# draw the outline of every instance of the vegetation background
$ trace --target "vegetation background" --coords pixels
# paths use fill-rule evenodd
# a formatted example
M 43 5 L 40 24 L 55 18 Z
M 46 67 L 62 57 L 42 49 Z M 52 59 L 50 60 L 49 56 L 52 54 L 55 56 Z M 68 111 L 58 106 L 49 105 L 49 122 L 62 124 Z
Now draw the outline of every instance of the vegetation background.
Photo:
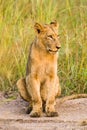
M 63 95 L 67 95 L 75 93 L 87 93 L 87 0 L 0 0 L 0 91 L 13 91 L 17 90 L 16 86 L 16 82 L 19 78 L 24 76 L 25 74 L 29 46 L 35 36 L 33 26 L 35 22 L 44 23 L 50 23 L 50 21 L 52 21 L 56 19 L 59 23 L 60 27 L 59 26 L 60 41 L 62 45 L 60 52 L 58 63 L 58 74 L 60 78 L 60 82 L 62 87 L 62 91 Z

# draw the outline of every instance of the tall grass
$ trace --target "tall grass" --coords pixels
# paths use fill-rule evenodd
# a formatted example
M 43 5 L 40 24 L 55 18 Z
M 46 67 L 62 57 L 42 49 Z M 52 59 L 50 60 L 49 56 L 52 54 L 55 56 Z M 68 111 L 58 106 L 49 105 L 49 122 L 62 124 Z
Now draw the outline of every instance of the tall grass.
M 60 25 L 59 30 L 60 37 L 60 41 L 62 45 L 60 52 L 58 64 L 58 74 L 60 78 L 60 82 L 62 87 L 62 91 L 64 95 L 66 94 L 68 95 L 72 93 L 86 93 L 87 91 L 87 0 L 34 0 L 0 0 L 0 90 L 7 91 L 16 89 L 16 81 L 21 77 L 25 75 L 26 65 L 28 53 L 28 48 L 34 37 L 34 30 L 33 28 L 34 22 L 47 23 L 55 19 L 58 21 Z

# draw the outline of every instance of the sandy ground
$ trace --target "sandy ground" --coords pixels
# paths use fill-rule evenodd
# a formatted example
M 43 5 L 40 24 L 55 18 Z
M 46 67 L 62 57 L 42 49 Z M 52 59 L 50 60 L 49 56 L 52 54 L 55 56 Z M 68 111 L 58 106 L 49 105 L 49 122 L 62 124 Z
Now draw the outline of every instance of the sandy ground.
M 0 130 L 87 130 L 87 125 L 81 125 L 81 122 L 86 119 L 87 119 L 87 98 L 76 99 L 72 100 L 65 101 L 64 103 L 60 104 L 60 100 L 57 100 L 56 110 L 58 111 L 59 115 L 58 117 L 52 117 L 50 118 L 45 116 L 45 114 L 43 114 L 43 116 L 39 118 L 30 118 L 28 114 L 26 114 L 26 108 L 28 105 L 28 103 L 24 101 L 20 98 L 18 97 L 17 99 L 9 101 L 9 100 L 4 97 L 3 98 L 3 94 L 0 94 Z

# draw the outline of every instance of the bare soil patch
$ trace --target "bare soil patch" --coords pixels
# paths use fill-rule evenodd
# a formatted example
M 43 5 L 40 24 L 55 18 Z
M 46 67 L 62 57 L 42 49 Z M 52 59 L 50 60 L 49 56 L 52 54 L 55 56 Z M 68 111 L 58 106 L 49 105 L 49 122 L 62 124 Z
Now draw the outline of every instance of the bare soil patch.
M 87 120 L 87 98 L 83 98 L 71 100 L 68 100 L 61 104 L 59 98 L 57 101 L 56 110 L 58 111 L 59 115 L 58 117 L 45 117 L 45 114 L 43 114 L 43 116 L 39 118 L 30 118 L 28 114 L 26 114 L 26 109 L 28 105 L 28 103 L 23 100 L 18 96 L 17 99 L 11 100 L 8 99 L 4 97 L 2 93 L 0 93 L 0 130 L 87 130 L 87 125 L 81 125 L 81 123 L 83 120 Z

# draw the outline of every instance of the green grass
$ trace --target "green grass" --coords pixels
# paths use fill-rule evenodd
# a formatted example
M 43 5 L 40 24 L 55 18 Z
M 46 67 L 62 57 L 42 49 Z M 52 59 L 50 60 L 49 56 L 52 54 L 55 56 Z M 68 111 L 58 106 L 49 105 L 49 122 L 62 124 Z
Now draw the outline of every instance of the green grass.
M 0 89 L 1 91 L 5 91 L 16 90 L 16 81 L 21 77 L 25 75 L 25 71 L 28 53 L 28 48 L 34 37 L 34 31 L 33 26 L 35 22 L 45 23 L 49 23 L 51 21 L 56 19 L 59 23 L 60 27 L 59 28 L 60 40 L 62 47 L 60 51 L 59 59 L 58 64 L 58 74 L 60 78 L 60 82 L 62 87 L 62 93 L 68 95 L 74 93 L 87 93 L 87 0 L 34 0 L 0 0 Z

